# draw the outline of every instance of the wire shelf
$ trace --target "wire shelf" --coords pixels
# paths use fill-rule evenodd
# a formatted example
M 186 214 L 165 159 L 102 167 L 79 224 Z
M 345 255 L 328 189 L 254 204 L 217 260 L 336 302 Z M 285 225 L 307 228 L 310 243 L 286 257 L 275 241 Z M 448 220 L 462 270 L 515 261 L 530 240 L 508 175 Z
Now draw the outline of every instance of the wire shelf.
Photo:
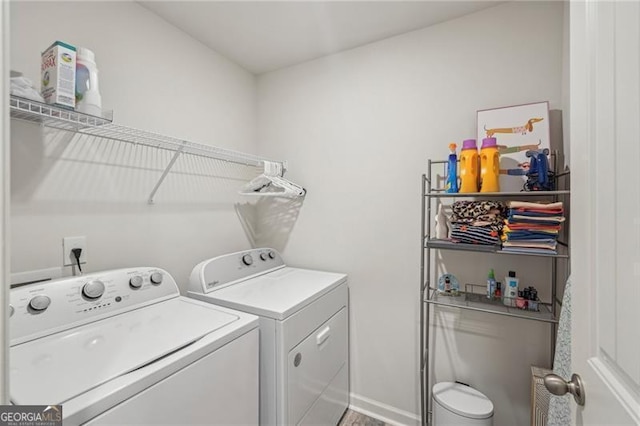
M 540 197 L 562 195 L 570 195 L 570 190 L 558 190 L 556 191 L 531 191 L 509 192 L 462 193 L 457 193 L 435 192 L 424 194 L 428 198 L 493 198 L 516 197 Z
M 561 252 L 557 253 L 551 253 L 529 252 L 521 251 L 519 252 L 503 250 L 499 245 L 485 245 L 475 244 L 457 243 L 447 240 L 425 238 L 425 247 L 432 249 L 479 252 L 506 255 L 530 256 L 559 258 L 568 258 L 569 255 Z M 562 247 L 558 247 L 559 250 L 566 250 Z
M 94 116 L 70 110 L 23 98 L 11 95 L 10 98 L 10 104 L 11 118 L 32 122 L 63 130 L 75 131 L 90 126 L 101 126 L 112 122 L 111 118 Z
M 542 322 L 549 323 L 558 323 L 552 312 L 550 304 L 542 303 L 538 303 L 540 311 L 530 311 L 504 305 L 501 300 L 493 300 L 487 299 L 485 295 L 475 293 L 459 292 L 457 296 L 445 295 L 440 295 L 436 289 L 430 289 L 430 293 L 428 298 L 424 302 L 430 304 L 476 311 Z
M 71 131 L 96 137 L 132 143 L 170 151 L 226 161 L 238 164 L 257 167 L 262 166 L 268 159 L 254 155 L 203 144 L 196 143 L 139 129 L 113 124 L 111 118 L 98 117 L 14 96 L 10 96 L 10 110 L 12 118 L 35 123 L 48 127 L 62 130 Z M 283 162 L 273 161 L 281 164 L 285 170 Z

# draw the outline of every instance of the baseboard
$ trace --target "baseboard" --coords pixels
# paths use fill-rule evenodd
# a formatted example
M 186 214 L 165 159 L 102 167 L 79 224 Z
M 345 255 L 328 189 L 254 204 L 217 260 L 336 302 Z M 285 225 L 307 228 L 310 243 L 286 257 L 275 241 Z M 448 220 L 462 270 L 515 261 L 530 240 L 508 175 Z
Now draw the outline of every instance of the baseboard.
M 403 410 L 397 408 L 365 397 L 351 393 L 350 396 L 350 404 L 349 408 L 373 418 L 383 421 L 388 424 L 396 426 L 415 426 L 420 424 L 420 419 L 419 415 Z

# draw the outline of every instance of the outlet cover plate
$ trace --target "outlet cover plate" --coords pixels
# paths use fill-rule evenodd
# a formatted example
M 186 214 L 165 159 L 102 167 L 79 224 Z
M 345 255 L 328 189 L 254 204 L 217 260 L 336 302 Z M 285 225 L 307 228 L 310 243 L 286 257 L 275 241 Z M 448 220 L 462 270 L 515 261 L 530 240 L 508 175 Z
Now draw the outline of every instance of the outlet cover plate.
M 80 258 L 80 264 L 87 264 L 87 255 L 86 236 L 79 236 L 77 237 L 63 237 L 63 266 L 71 266 L 76 265 L 75 257 L 72 252 L 72 249 L 77 248 L 81 248 L 82 250 Z

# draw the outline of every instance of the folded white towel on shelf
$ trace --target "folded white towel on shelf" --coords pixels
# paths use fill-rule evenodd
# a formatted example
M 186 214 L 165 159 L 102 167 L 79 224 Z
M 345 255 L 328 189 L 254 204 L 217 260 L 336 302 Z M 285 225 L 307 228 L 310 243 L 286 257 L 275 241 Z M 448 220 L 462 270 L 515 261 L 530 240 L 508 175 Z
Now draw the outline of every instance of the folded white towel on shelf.
M 10 77 L 10 94 L 16 96 L 40 102 L 45 102 L 39 91 L 34 88 L 31 80 L 25 77 L 19 76 L 21 77 Z

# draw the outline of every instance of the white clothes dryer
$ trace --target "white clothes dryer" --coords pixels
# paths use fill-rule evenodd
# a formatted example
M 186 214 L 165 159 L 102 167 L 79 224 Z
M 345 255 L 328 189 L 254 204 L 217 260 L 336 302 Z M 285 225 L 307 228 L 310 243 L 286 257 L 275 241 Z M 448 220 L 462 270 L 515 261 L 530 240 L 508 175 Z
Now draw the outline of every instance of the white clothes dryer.
M 260 316 L 260 424 L 265 425 L 336 425 L 347 407 L 349 399 L 348 326 L 348 300 L 347 275 L 287 267 L 278 252 L 272 249 L 264 248 L 228 254 L 204 261 L 195 267 L 191 274 L 188 295 L 193 298 Z
M 258 317 L 180 296 L 175 280 L 166 271 L 157 268 L 141 267 L 102 272 L 17 287 L 10 290 L 10 398 L 14 405 L 62 405 L 64 425 L 92 424 L 257 424 L 259 412 L 258 355 L 259 336 Z

